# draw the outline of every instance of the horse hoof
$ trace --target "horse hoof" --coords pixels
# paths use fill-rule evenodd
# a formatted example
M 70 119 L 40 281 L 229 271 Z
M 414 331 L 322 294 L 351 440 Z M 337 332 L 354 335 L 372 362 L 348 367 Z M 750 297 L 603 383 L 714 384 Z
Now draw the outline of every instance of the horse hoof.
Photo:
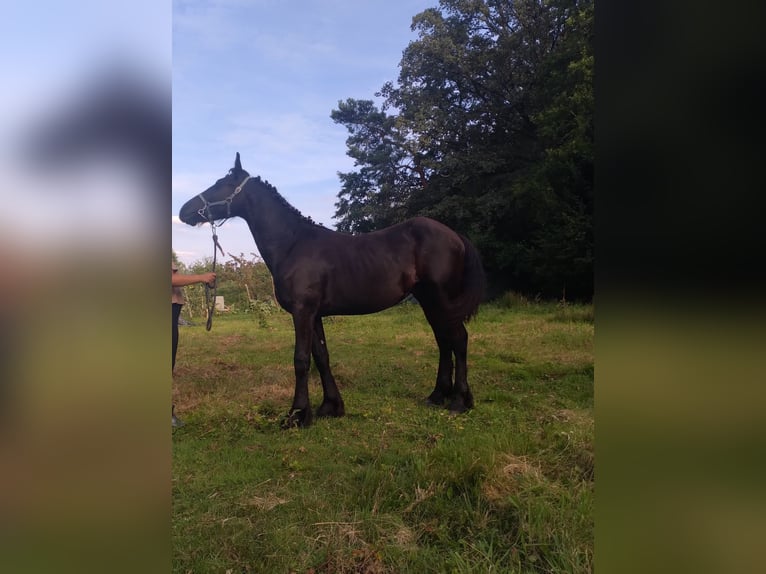
M 433 393 L 425 399 L 425 404 L 430 407 L 434 407 L 439 408 L 443 407 L 445 402 L 445 397 L 440 393 Z
M 473 406 L 471 400 L 471 404 L 466 404 L 461 397 L 456 397 L 458 398 L 453 399 L 449 405 L 449 412 L 455 415 L 464 413 L 468 411 Z
M 294 428 L 305 428 L 311 425 L 312 420 L 310 407 L 306 409 L 293 409 L 283 420 L 280 426 L 284 430 L 288 430 Z
M 331 417 L 341 417 L 345 415 L 345 409 L 344 405 L 342 401 L 338 403 L 328 402 L 323 402 L 317 410 L 316 415 L 318 418 Z
M 287 415 L 281 422 L 279 427 L 283 430 L 288 430 L 292 428 L 296 428 L 298 425 L 298 421 L 291 415 Z

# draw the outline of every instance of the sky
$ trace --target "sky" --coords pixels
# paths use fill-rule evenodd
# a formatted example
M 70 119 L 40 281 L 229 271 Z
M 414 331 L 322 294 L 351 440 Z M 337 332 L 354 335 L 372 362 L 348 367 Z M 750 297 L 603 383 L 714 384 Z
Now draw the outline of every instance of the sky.
M 171 26 L 172 5 L 154 0 L 137 0 L 104 2 L 100 0 L 27 0 L 23 2 L 4 2 L 0 27 L 0 64 L 4 89 L 0 91 L 0 200 L 16 207 L 0 211 L 0 241 L 22 248 L 22 255 L 56 259 L 76 251 L 84 244 L 103 247 L 105 251 L 132 247 L 136 236 L 156 238 L 157 229 L 147 229 L 145 186 L 137 170 L 97 160 L 84 162 L 76 170 L 49 172 L 29 163 L 24 148 L 32 134 L 54 118 L 59 118 L 95 91 L 94 87 L 119 66 L 130 70 L 141 82 L 171 85 Z
M 396 81 L 403 49 L 417 36 L 410 29 L 413 16 L 438 4 L 437 0 L 396 0 L 387 2 L 366 0 L 220 0 L 214 1 L 174 0 L 172 16 L 173 154 L 172 211 L 172 246 L 180 261 L 188 265 L 213 256 L 210 226 L 185 226 L 177 217 L 181 205 L 211 185 L 231 168 L 238 151 L 244 169 L 269 181 L 294 207 L 331 229 L 340 185 L 337 173 L 353 170 L 353 160 L 346 155 L 347 130 L 329 117 L 340 101 L 348 98 L 381 100 L 374 96 L 387 81 Z M 225 253 L 249 257 L 258 253 L 250 231 L 241 219 L 228 220 L 217 233 Z

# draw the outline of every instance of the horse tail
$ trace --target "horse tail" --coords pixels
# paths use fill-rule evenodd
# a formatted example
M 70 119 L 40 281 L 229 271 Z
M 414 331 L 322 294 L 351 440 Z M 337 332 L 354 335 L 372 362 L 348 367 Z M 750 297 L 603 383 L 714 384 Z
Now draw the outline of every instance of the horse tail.
M 486 286 L 486 277 L 478 250 L 473 245 L 465 236 L 459 234 L 465 248 L 463 264 L 462 290 L 457 298 L 451 302 L 450 315 L 455 319 L 466 322 L 476 315 L 479 306 L 484 299 Z

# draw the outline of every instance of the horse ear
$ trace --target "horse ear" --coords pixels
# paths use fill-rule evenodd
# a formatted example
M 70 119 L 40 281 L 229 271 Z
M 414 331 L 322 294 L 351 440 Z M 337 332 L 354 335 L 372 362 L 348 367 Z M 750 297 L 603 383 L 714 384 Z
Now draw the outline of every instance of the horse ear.
M 240 160 L 240 155 L 238 151 L 236 154 L 235 163 L 234 167 L 235 171 L 241 171 L 242 169 L 241 163 Z

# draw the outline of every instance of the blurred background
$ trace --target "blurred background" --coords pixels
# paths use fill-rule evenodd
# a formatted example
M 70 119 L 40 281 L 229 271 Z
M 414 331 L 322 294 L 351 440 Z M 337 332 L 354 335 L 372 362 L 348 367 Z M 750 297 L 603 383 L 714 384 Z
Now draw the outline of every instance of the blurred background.
M 165 0 L 30 2 L 4 2 L 0 33 L 0 59 L 4 88 L 0 96 L 0 286 L 0 572 L 167 572 L 170 567 L 170 412 L 171 378 L 167 329 L 167 281 L 171 164 L 171 1 Z

